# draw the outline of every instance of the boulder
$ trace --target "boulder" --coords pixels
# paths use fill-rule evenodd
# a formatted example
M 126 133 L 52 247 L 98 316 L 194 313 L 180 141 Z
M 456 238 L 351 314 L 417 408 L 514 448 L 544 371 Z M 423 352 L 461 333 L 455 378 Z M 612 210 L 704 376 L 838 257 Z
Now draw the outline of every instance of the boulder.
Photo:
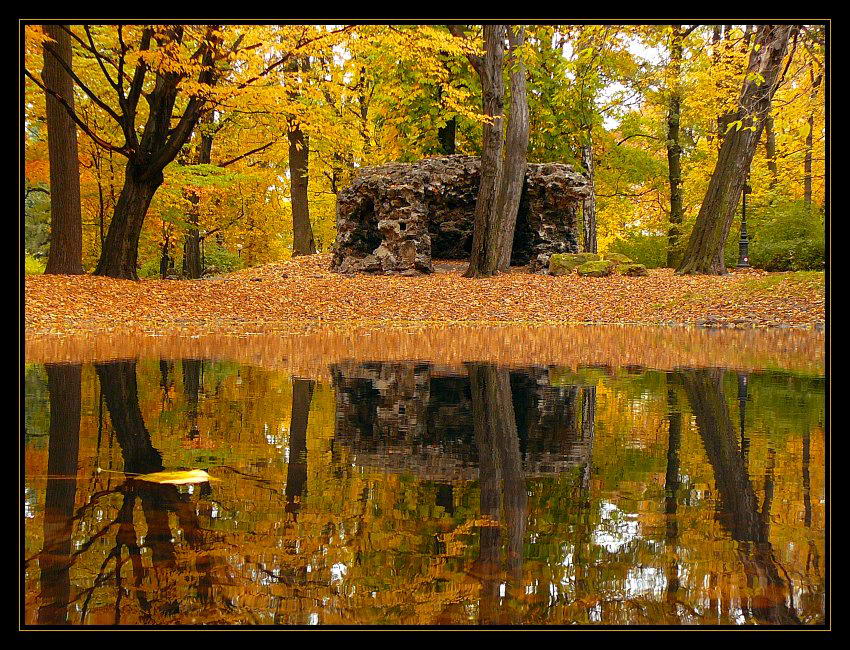
M 617 266 L 617 271 L 623 275 L 630 276 L 647 276 L 648 272 L 644 264 L 628 263 Z
M 575 268 L 587 262 L 600 260 L 600 255 L 592 253 L 558 253 L 550 256 L 548 270 L 549 274 L 558 276 L 572 273 Z
M 480 159 L 471 156 L 455 155 L 425 159 L 414 163 L 394 163 L 361 169 L 350 186 L 341 191 L 337 198 L 337 233 L 331 269 L 338 272 L 399 273 L 410 271 L 425 273 L 433 272 L 432 259 L 468 259 L 471 248 L 475 206 L 480 182 Z M 582 201 L 591 191 L 586 177 L 568 165 L 559 163 L 528 164 L 518 214 L 511 260 L 512 265 L 529 265 L 532 272 L 546 272 L 552 254 L 578 252 L 577 214 Z
M 580 276 L 599 277 L 607 276 L 611 275 L 615 267 L 615 262 L 608 260 L 599 260 L 597 261 L 589 261 L 577 267 L 576 271 Z

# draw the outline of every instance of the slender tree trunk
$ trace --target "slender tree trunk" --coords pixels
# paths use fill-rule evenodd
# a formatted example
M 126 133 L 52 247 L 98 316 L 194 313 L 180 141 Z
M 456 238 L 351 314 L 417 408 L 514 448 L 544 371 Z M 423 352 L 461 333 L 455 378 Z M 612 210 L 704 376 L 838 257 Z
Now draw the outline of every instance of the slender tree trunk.
M 526 85 L 526 71 L 519 52 L 524 42 L 524 28 L 519 26 L 507 26 L 508 37 L 512 58 L 510 79 L 511 87 L 510 113 L 506 137 L 501 187 L 494 208 L 497 212 L 494 216 L 502 220 L 501 229 L 498 270 L 503 271 L 509 270 L 518 211 L 525 179 L 530 124 Z
M 504 99 L 503 66 L 505 25 L 484 24 L 485 53 L 478 71 L 481 83 L 483 112 L 490 120 L 483 126 L 483 141 L 479 189 L 474 215 L 473 238 L 469 265 L 464 277 L 481 277 L 495 274 L 499 260 L 498 252 L 499 238 L 498 225 L 494 219 L 496 199 L 502 176 L 502 155 L 504 146 L 503 125 Z
M 289 158 L 290 192 L 293 227 L 293 256 L 310 255 L 317 253 L 310 220 L 308 196 L 309 174 L 309 138 L 302 130 L 299 123 L 291 117 L 288 121 L 288 130 L 287 134 L 289 145 L 288 154 Z M 310 68 L 309 57 L 301 57 L 292 63 L 292 71 L 308 72 Z M 293 90 L 289 94 L 293 99 L 297 98 L 297 92 Z M 361 97 L 361 105 L 365 104 L 365 97 Z
M 808 132 L 805 141 L 804 170 L 804 201 L 807 209 L 811 210 L 812 201 L 813 173 L 813 150 L 815 117 L 813 112 L 809 114 L 807 122 L 808 126 Z M 822 74 L 815 77 L 814 72 L 810 69 L 811 88 L 810 99 L 813 103 L 816 99 L 818 94 L 818 88 L 822 78 Z
M 201 239 L 199 229 L 200 216 L 199 212 L 200 204 L 200 198 L 195 192 L 191 192 L 189 198 L 191 205 L 189 216 L 190 225 L 184 240 L 183 263 L 182 268 L 184 276 L 190 279 L 202 278 L 204 270 L 200 250 Z M 207 165 L 211 163 L 211 153 L 213 142 L 213 133 L 204 132 L 203 127 L 212 124 L 213 116 L 211 112 L 204 116 L 200 123 L 201 127 L 200 138 L 196 160 L 197 165 Z
M 291 192 L 291 204 L 293 223 L 293 256 L 316 254 L 316 250 L 309 212 L 308 192 L 309 174 L 309 157 L 308 138 L 296 123 L 292 123 L 288 132 L 289 148 L 289 161 Z
M 56 97 L 48 93 L 46 97 L 46 110 L 49 164 L 51 217 L 50 232 L 50 245 L 45 274 L 82 274 L 82 234 L 79 163 L 76 125 L 65 108 Z M 64 99 L 72 110 L 74 105 L 74 82 L 60 62 L 72 66 L 71 37 L 62 25 L 48 23 L 44 28 L 45 34 L 53 40 L 44 44 L 44 64 L 42 78 L 47 88 L 55 92 Z
M 102 253 L 94 274 L 102 276 L 137 280 L 138 252 L 138 245 L 147 211 L 154 195 L 163 181 L 162 173 L 155 174 L 153 178 L 146 178 L 143 171 L 132 161 L 128 161 L 125 173 L 125 182 L 118 199 L 113 217 L 108 230 Z
M 666 263 L 667 267 L 675 267 L 675 257 L 683 220 L 683 203 L 681 169 L 681 157 L 682 149 L 680 141 L 680 131 L 681 105 L 682 101 L 680 79 L 683 54 L 683 32 L 681 26 L 673 25 L 671 48 L 671 82 L 667 123 L 667 148 L 668 172 L 670 195 L 670 205 L 667 256 Z
M 778 181 L 778 173 L 775 130 L 774 123 L 774 119 L 772 115 L 768 115 L 765 120 L 765 147 L 767 160 L 767 164 L 770 175 L 769 187 L 771 190 L 775 189 Z
M 448 120 L 446 124 L 438 129 L 438 139 L 440 146 L 440 153 L 443 155 L 453 155 L 456 151 L 456 134 L 457 120 L 455 115 Z
M 595 192 L 594 179 L 595 173 L 593 160 L 592 137 L 589 128 L 587 131 L 587 143 L 581 146 L 581 155 L 582 165 L 586 171 L 590 188 L 590 192 L 583 202 L 582 214 L 583 240 L 584 252 L 589 252 L 593 253 L 597 252 L 598 247 L 597 242 L 597 228 L 595 204 Z
M 773 95 L 778 84 L 781 65 L 787 51 L 792 25 L 760 25 L 756 35 L 756 46 L 751 53 L 746 79 L 742 91 L 736 118 L 741 124 L 724 136 L 716 165 L 677 273 L 684 274 L 692 273 L 725 274 L 724 247 L 734 215 L 766 117 L 769 113 Z
M 67 610 L 70 599 L 70 567 L 72 560 L 72 539 L 74 510 L 76 495 L 81 405 L 81 364 L 46 364 L 50 407 L 50 422 L 48 446 L 48 475 L 45 494 L 44 511 L 43 548 L 39 556 L 41 600 L 37 615 L 37 624 L 62 625 L 67 623 Z

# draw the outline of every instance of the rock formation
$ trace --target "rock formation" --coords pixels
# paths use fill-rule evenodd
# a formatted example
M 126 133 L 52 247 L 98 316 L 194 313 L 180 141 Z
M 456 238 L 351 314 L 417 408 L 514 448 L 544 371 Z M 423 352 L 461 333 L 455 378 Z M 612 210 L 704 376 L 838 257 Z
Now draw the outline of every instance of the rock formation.
M 432 259 L 467 259 L 471 248 L 475 206 L 480 180 L 480 159 L 469 156 L 455 155 L 428 159 L 413 163 L 393 163 L 361 169 L 350 186 L 339 193 L 337 204 L 337 232 L 332 269 L 339 272 L 398 273 L 409 275 L 433 272 Z M 578 252 L 577 213 L 582 200 L 589 192 L 588 180 L 569 165 L 558 163 L 528 164 L 518 216 L 511 261 L 513 265 L 529 265 L 531 270 L 545 272 L 552 253 Z

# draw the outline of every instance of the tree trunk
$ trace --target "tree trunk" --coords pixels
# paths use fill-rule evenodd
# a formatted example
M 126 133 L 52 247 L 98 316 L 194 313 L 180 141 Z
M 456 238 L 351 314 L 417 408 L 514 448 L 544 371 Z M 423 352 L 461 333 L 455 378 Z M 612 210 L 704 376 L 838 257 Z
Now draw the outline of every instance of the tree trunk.
M 199 224 L 200 219 L 199 210 L 200 199 L 196 193 L 192 192 L 189 199 L 192 206 L 189 215 L 190 226 L 184 240 L 183 263 L 182 267 L 183 275 L 190 279 L 202 278 L 204 270 L 201 256 Z M 202 165 L 207 165 L 211 163 L 211 151 L 213 143 L 213 135 L 202 130 L 195 164 Z M 212 124 L 213 115 L 210 111 L 201 121 L 201 127 Z
M 469 265 L 464 275 L 471 278 L 495 275 L 499 261 L 498 249 L 499 245 L 498 223 L 494 220 L 496 199 L 502 176 L 502 155 L 504 146 L 503 125 L 504 99 L 503 67 L 505 26 L 489 23 L 484 25 L 485 54 L 478 69 L 482 90 L 483 113 L 490 120 L 484 124 L 479 193 L 477 197 L 474 216 L 473 238 Z
M 38 624 L 63 625 L 67 623 L 67 610 L 70 599 L 70 567 L 72 560 L 72 532 L 77 480 L 81 402 L 81 379 L 82 367 L 78 364 L 46 364 L 50 409 L 47 479 L 44 506 L 43 548 L 39 557 L 41 597 L 37 617 Z
M 786 53 L 791 32 L 792 25 L 760 25 L 755 39 L 757 47 L 751 52 L 747 74 L 735 119 L 741 123 L 724 137 L 716 165 L 677 273 L 725 274 L 724 247 L 734 215 L 766 117 L 769 113 L 773 95 L 778 84 L 781 65 Z
M 454 155 L 456 151 L 456 134 L 457 120 L 455 116 L 454 116 L 448 120 L 446 124 L 438 129 L 438 140 L 440 144 L 440 153 L 443 155 Z
M 155 174 L 153 178 L 146 178 L 142 170 L 132 160 L 127 163 L 125 175 L 125 182 L 117 202 L 114 215 L 110 224 L 104 244 L 102 254 L 94 273 L 100 276 L 137 280 L 138 245 L 147 211 L 154 195 L 163 181 L 162 173 Z
M 772 115 L 768 115 L 765 120 L 765 145 L 768 169 L 770 173 L 769 189 L 774 190 L 778 181 L 778 168 L 777 163 L 776 140 L 774 126 L 774 119 Z
M 583 202 L 582 216 L 583 232 L 584 252 L 596 253 L 598 248 L 597 241 L 597 229 L 595 205 L 594 169 L 591 133 L 588 128 L 587 135 L 588 142 L 581 147 L 581 153 L 582 165 L 586 171 L 590 188 L 590 192 Z
M 683 220 L 683 203 L 681 169 L 681 161 L 680 126 L 682 97 L 680 84 L 681 66 L 683 55 L 683 34 L 681 26 L 675 25 L 673 29 L 671 47 L 671 83 L 667 123 L 667 152 L 670 199 L 669 227 L 666 266 L 675 268 L 675 257 Z
M 45 274 L 82 274 L 82 233 L 79 162 L 76 125 L 65 108 L 55 96 L 46 93 L 46 111 L 49 163 L 51 220 L 50 227 L 50 245 Z M 71 37 L 62 25 L 48 23 L 44 28 L 45 34 L 53 40 L 44 44 L 44 65 L 42 76 L 45 86 L 63 98 L 72 110 L 74 105 L 74 84 L 72 78 L 62 66 L 60 60 L 70 67 L 72 63 Z
M 316 249 L 309 214 L 308 192 L 309 174 L 309 157 L 308 138 L 296 123 L 291 123 L 288 133 L 289 147 L 289 162 L 291 193 L 291 204 L 293 224 L 293 256 L 316 254 Z
M 494 217 L 500 221 L 499 259 L 498 270 L 509 271 L 518 211 L 525 179 L 530 123 L 526 87 L 526 71 L 518 51 L 524 43 L 524 27 L 508 26 L 507 30 L 512 58 L 510 81 L 511 85 L 511 104 L 505 144 L 501 184 L 494 209 Z
M 808 132 L 805 141 L 804 172 L 804 201 L 807 209 L 811 210 L 812 201 L 813 159 L 814 126 L 815 122 L 815 118 L 814 113 L 810 113 L 807 120 L 808 126 Z M 811 88 L 810 99 L 813 103 L 816 100 L 822 75 L 815 77 L 814 72 L 810 69 Z

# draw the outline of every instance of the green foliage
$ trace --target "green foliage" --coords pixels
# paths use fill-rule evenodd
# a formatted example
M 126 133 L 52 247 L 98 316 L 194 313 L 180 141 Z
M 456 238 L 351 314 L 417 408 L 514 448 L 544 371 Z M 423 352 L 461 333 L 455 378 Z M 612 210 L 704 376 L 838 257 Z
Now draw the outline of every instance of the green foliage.
M 772 271 L 820 270 L 824 268 L 824 213 L 816 208 L 809 208 L 803 201 L 777 203 L 773 206 L 758 207 L 748 212 L 748 231 L 750 239 L 750 264 L 756 268 Z M 739 230 L 733 229 L 725 247 L 725 260 L 728 266 L 734 266 L 738 259 Z
M 244 268 L 244 263 L 239 255 L 230 251 L 222 246 L 214 244 L 207 244 L 204 248 L 205 274 L 210 275 L 230 272 Z
M 26 254 L 25 259 L 25 274 L 40 274 L 44 273 L 46 266 L 46 262 L 42 259 L 37 258 L 29 254 Z
M 42 191 L 34 191 L 30 186 L 25 201 L 24 236 L 25 240 L 25 253 L 37 257 L 44 257 L 48 254 L 49 244 L 50 214 L 50 195 Z
M 618 253 L 626 255 L 632 260 L 643 265 L 648 268 L 657 268 L 666 266 L 666 255 L 667 237 L 663 235 L 632 232 L 627 231 L 612 242 L 608 249 L 610 253 Z

